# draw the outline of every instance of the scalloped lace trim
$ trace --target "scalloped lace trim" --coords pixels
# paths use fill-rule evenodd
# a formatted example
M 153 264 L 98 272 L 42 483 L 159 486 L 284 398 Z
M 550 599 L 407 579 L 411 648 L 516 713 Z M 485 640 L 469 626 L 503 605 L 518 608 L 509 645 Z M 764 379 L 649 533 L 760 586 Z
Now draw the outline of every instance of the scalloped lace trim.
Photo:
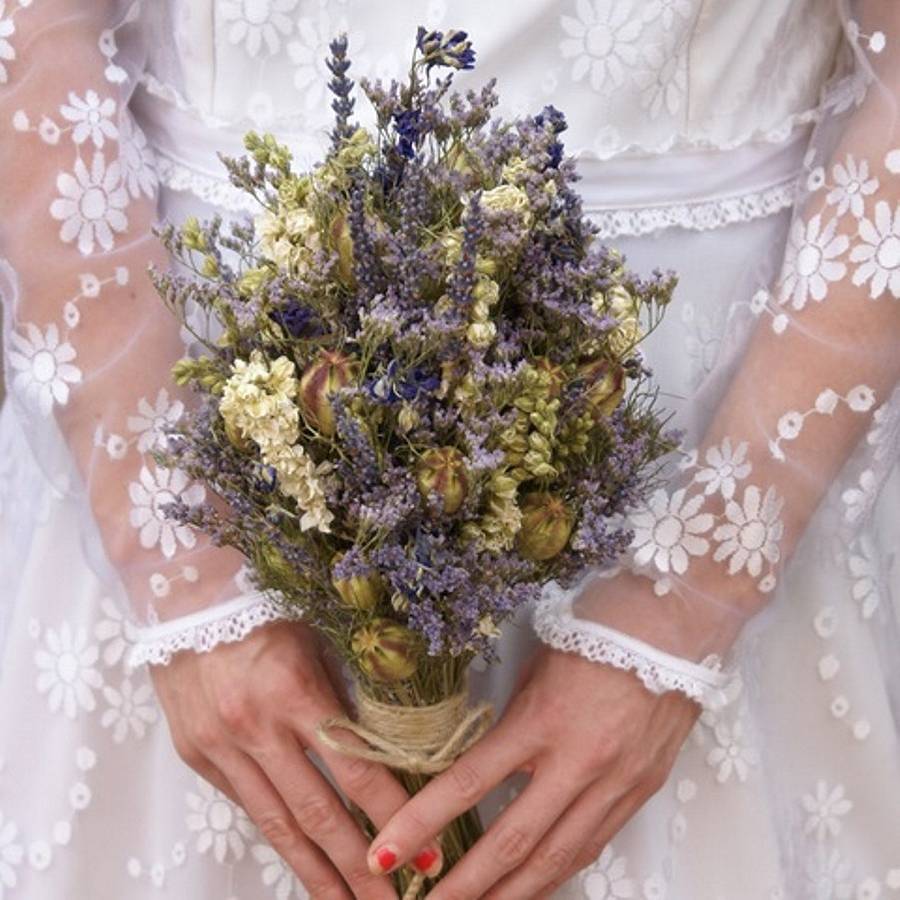
M 129 657 L 129 665 L 134 668 L 144 664 L 157 665 L 168 665 L 175 654 L 181 651 L 208 652 L 221 644 L 242 641 L 251 631 L 267 623 L 290 618 L 281 605 L 263 593 L 253 593 L 213 607 L 200 613 L 182 617 L 154 626 L 138 630 L 137 638 Z
M 256 213 L 260 211 L 260 205 L 254 198 L 232 184 L 227 179 L 210 176 L 173 159 L 165 154 L 164 150 L 154 146 L 158 179 L 161 185 L 175 191 L 187 191 L 206 203 L 213 205 L 231 212 L 245 212 Z
M 534 630 L 542 641 L 557 650 L 575 653 L 593 662 L 609 665 L 619 670 L 632 672 L 650 692 L 656 694 L 677 691 L 697 702 L 705 709 L 719 709 L 728 702 L 728 687 L 732 677 L 721 670 L 721 660 L 711 656 L 699 664 L 663 652 L 630 636 L 596 623 L 577 618 L 572 611 L 572 604 L 576 591 L 564 591 L 553 582 L 545 587 L 545 595 L 535 607 L 533 615 Z
M 622 235 L 637 236 L 676 226 L 692 230 L 710 230 L 769 216 L 793 205 L 796 196 L 797 178 L 793 177 L 786 182 L 755 192 L 745 193 L 723 198 L 657 206 L 596 210 L 584 209 L 599 228 L 599 236 L 604 239 Z M 159 183 L 172 190 L 189 192 L 203 201 L 231 212 L 258 212 L 260 207 L 254 199 L 224 179 L 210 176 L 171 158 L 161 149 L 155 148 Z
M 598 227 L 601 239 L 622 235 L 639 236 L 674 226 L 697 231 L 710 230 L 769 216 L 792 206 L 795 200 L 798 180 L 795 176 L 784 182 L 759 191 L 739 194 L 723 198 L 657 206 L 595 210 L 585 208 L 585 212 Z

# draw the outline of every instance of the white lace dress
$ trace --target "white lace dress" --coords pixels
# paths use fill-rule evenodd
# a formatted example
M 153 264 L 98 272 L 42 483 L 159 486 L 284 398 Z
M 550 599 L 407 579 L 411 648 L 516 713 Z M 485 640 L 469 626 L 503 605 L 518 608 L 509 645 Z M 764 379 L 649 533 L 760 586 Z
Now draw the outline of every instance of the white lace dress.
M 609 599 L 567 614 L 570 598 L 549 594 L 537 621 L 544 639 L 641 672 L 654 689 L 696 687 L 706 652 L 727 648 L 729 679 L 697 724 L 665 786 L 562 896 L 656 900 L 888 900 L 900 897 L 900 402 L 895 388 L 900 340 L 900 145 L 895 108 L 900 95 L 900 22 L 896 2 L 819 0 L 512 0 L 405 3 L 350 0 L 0 0 L 0 292 L 4 301 L 8 397 L 0 425 L 0 900 L 242 900 L 306 896 L 243 813 L 185 768 L 173 751 L 145 669 L 127 665 L 132 655 L 156 661 L 241 637 L 276 614 L 267 600 L 247 589 L 238 557 L 162 520 L 157 508 L 175 496 L 196 503 L 203 489 L 156 466 L 149 453 L 188 401 L 165 384 L 168 366 L 184 349 L 143 270 L 160 253 L 150 231 L 153 219 L 251 211 L 223 179 L 216 152 L 237 153 L 246 128 L 270 129 L 292 145 L 300 162 L 321 153 L 328 124 L 326 43 L 346 29 L 356 76 L 401 76 L 417 24 L 468 29 L 480 63 L 460 84 L 498 76 L 506 111 L 522 114 L 552 102 L 568 115 L 567 150 L 578 155 L 586 208 L 635 269 L 673 268 L 681 275 L 676 301 L 645 349 L 671 408 L 696 449 L 673 466 L 672 483 L 637 514 L 630 567 L 653 582 L 652 598 L 625 608 Z M 526 613 L 502 638 L 502 665 L 476 674 L 475 689 L 502 704 L 535 638 Z M 704 591 L 711 570 L 723 572 L 721 594 Z M 671 679 L 661 667 L 661 651 L 677 656 Z M 486 803 L 488 817 L 511 795 Z

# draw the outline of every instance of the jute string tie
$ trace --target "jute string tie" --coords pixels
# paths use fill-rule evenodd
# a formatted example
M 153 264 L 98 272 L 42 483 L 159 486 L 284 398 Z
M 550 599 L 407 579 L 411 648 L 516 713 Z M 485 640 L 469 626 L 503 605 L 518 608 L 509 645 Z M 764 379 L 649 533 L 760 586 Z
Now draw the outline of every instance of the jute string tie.
M 358 722 L 343 716 L 330 717 L 318 725 L 318 735 L 323 744 L 346 755 L 382 764 L 390 768 L 417 774 L 435 775 L 445 770 L 486 732 L 492 722 L 493 708 L 487 701 L 470 708 L 465 690 L 429 706 L 406 706 L 380 703 L 362 691 L 357 691 Z M 421 873 L 416 873 L 405 893 L 403 900 L 412 900 L 417 897 L 425 879 Z M 331 730 L 344 730 L 361 739 L 362 743 L 351 742 L 332 735 Z

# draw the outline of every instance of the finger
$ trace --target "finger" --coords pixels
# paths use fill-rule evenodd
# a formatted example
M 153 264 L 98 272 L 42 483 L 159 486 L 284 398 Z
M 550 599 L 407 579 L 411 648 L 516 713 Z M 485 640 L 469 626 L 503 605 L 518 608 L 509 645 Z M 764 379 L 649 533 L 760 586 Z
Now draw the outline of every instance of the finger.
M 281 796 L 300 828 L 324 852 L 341 874 L 355 896 L 364 900 L 395 900 L 396 894 L 389 880 L 370 871 L 366 863 L 367 841 L 361 829 L 324 776 L 307 757 L 294 734 L 286 729 L 275 736 L 258 752 L 257 759 L 263 771 Z
M 227 771 L 226 779 L 240 799 L 240 804 L 266 839 L 297 875 L 310 895 L 346 900 L 353 896 L 338 871 L 321 850 L 304 834 L 267 776 L 253 759 L 236 750 L 221 761 L 223 773 Z
M 592 779 L 577 780 L 549 767 L 539 765 L 527 788 L 498 818 L 462 859 L 428 895 L 435 900 L 452 897 L 481 897 L 501 878 L 524 863 L 538 843 L 576 799 L 581 791 Z
M 344 795 L 364 812 L 377 829 L 383 828 L 390 820 L 410 799 L 408 792 L 394 775 L 383 765 L 340 752 L 324 744 L 316 732 L 306 745 L 316 752 L 333 776 Z M 435 841 L 417 843 L 412 863 L 413 867 L 430 877 L 435 877 L 442 869 L 443 859 L 439 844 Z M 344 744 L 365 748 L 364 741 L 346 731 L 341 738 Z M 392 861 L 382 853 L 380 871 L 387 871 Z M 332 715 L 341 714 L 336 708 Z
M 369 864 L 373 871 L 390 871 L 412 858 L 424 841 L 432 840 L 452 820 L 473 807 L 491 790 L 512 773 L 525 767 L 531 755 L 531 751 L 516 730 L 501 723 L 408 801 L 403 808 L 391 818 L 373 842 L 369 852 Z
M 652 792 L 640 785 L 619 795 L 608 778 L 596 782 L 575 801 L 545 836 L 536 849 L 523 864 L 494 886 L 487 896 L 491 900 L 518 900 L 523 897 L 535 897 L 554 890 L 583 868 L 591 864 L 602 852 L 605 846 Z

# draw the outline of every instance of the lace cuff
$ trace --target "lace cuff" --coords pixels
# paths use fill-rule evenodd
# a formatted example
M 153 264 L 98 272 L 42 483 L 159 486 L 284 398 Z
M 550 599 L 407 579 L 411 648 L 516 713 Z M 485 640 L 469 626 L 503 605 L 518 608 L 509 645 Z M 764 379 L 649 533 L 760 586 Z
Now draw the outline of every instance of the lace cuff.
M 664 652 L 635 638 L 603 625 L 576 617 L 571 606 L 577 591 L 564 591 L 553 582 L 544 587 L 544 595 L 534 609 L 533 626 L 538 637 L 546 644 L 557 650 L 576 653 L 593 662 L 606 664 L 618 669 L 632 672 L 648 690 L 655 694 L 677 691 L 697 702 L 705 709 L 719 709 L 728 703 L 730 676 L 722 670 L 720 657 L 709 656 L 699 664 Z
M 170 663 L 174 654 L 180 651 L 209 652 L 220 644 L 241 641 L 255 628 L 268 623 L 293 617 L 268 595 L 260 592 L 253 592 L 196 613 L 137 630 L 137 638 L 129 657 L 129 665 L 134 668 L 144 664 L 165 665 Z

